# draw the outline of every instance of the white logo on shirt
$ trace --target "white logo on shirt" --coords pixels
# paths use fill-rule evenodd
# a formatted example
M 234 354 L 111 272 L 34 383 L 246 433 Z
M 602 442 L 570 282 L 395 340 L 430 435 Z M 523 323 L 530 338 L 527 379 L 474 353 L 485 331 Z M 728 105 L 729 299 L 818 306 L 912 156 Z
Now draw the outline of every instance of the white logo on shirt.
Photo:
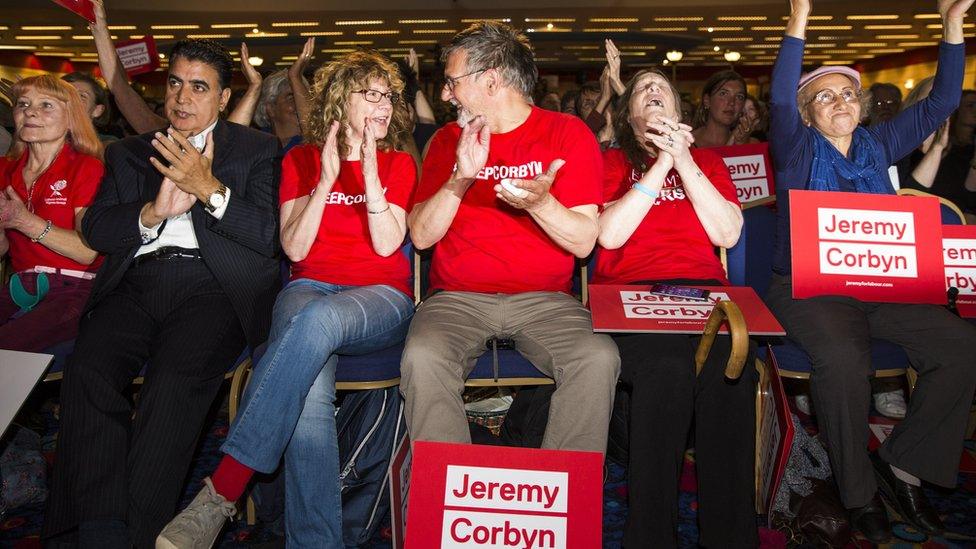
M 348 205 L 361 204 L 366 202 L 366 194 L 352 195 L 337 191 L 331 191 L 325 201 L 326 205 L 333 204 Z M 388 188 L 383 188 L 384 196 L 386 193 Z M 313 188 L 312 194 L 314 194 L 314 190 Z
M 67 198 L 61 193 L 67 186 L 67 180 L 62 179 L 55 182 L 50 185 L 51 195 L 45 199 L 45 204 L 50 205 L 67 205 Z
M 493 179 L 497 180 L 514 178 L 523 179 L 531 179 L 544 172 L 542 161 L 531 161 L 525 164 L 514 166 L 486 166 L 476 175 L 476 179 L 483 180 Z

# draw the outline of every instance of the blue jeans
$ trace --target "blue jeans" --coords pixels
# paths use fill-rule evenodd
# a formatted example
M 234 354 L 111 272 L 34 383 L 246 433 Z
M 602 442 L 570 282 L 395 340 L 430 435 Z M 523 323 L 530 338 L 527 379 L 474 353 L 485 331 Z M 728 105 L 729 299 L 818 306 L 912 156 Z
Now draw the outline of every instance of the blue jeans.
M 281 458 L 285 457 L 286 491 L 286 539 L 289 547 L 342 547 L 342 530 L 338 448 L 335 421 L 335 373 L 339 354 L 359 355 L 375 351 L 402 341 L 414 311 L 414 304 L 404 293 L 389 286 L 341 286 L 308 279 L 298 279 L 288 284 L 276 300 L 267 351 L 253 370 L 240 411 L 221 450 L 255 471 L 269 473 L 276 469 Z

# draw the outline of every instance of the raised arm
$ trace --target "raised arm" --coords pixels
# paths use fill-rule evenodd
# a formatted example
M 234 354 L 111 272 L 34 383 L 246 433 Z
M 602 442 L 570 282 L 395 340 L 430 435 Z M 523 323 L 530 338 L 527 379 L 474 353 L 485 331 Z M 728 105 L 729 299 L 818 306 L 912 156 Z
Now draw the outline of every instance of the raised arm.
M 247 126 L 251 124 L 256 109 L 260 99 L 263 78 L 259 72 L 250 64 L 249 59 L 250 55 L 246 43 L 242 42 L 240 48 L 241 70 L 248 82 L 248 87 L 245 93 L 238 102 L 235 108 L 228 117 L 228 121 Z
M 421 79 L 420 62 L 415 50 L 411 48 L 408 55 L 408 63 L 411 70 L 415 73 L 418 83 L 418 88 L 414 102 L 414 108 L 417 118 L 417 123 L 430 124 L 436 124 L 436 119 L 433 110 L 428 101 L 423 91 L 423 87 Z
M 165 127 L 169 124 L 166 119 L 158 116 L 151 110 L 144 100 L 130 85 L 126 78 L 126 73 L 117 55 L 108 27 L 103 0 L 93 0 L 96 21 L 90 26 L 98 55 L 99 67 L 121 113 L 137 133 L 145 133 Z
M 802 68 L 805 32 L 811 8 L 809 0 L 791 0 L 791 16 L 788 21 L 785 35 L 772 71 L 770 97 L 770 120 L 769 139 L 774 162 L 779 170 L 794 163 L 802 147 L 795 146 L 804 138 L 804 126 L 798 110 L 797 99 L 797 90 Z
M 304 130 L 305 123 L 311 110 L 308 86 L 304 78 L 303 73 L 306 67 L 314 55 L 315 41 L 315 37 L 310 37 L 304 45 L 302 51 L 294 63 L 289 67 L 288 74 L 289 83 L 292 89 L 295 105 L 300 127 Z

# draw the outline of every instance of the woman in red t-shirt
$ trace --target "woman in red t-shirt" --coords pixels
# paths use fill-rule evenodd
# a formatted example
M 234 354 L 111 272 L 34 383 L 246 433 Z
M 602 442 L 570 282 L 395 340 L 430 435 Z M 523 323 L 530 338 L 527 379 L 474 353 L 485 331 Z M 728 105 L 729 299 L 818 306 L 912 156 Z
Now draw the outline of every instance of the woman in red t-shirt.
M 276 300 L 267 350 L 253 370 L 243 405 L 222 448 L 224 458 L 197 498 L 163 530 L 159 538 L 165 547 L 210 546 L 254 471 L 273 472 L 284 455 L 286 492 L 286 535 L 288 545 L 307 547 L 343 547 L 338 452 L 334 414 L 336 354 L 365 354 L 402 342 L 414 310 L 409 281 L 409 261 L 400 250 L 406 236 L 405 216 L 418 174 L 411 155 L 396 150 L 407 126 L 408 114 L 400 98 L 405 86 L 394 63 L 375 52 L 360 51 L 349 54 L 320 68 L 316 73 L 304 145 L 293 148 L 283 160 L 280 193 L 281 246 L 292 263 L 291 280 Z
M 694 358 L 698 337 L 678 334 L 634 334 L 614 336 L 621 356 L 621 379 L 630 395 L 628 492 L 629 512 L 623 543 L 625 547 L 676 547 L 678 476 L 681 472 L 688 434 L 694 419 L 701 545 L 736 548 L 757 545 L 753 492 L 755 372 L 747 367 L 737 382 L 725 381 L 724 368 L 731 346 L 728 337 L 718 337 L 700 376 L 696 378 Z M 614 121 L 621 148 L 604 152 L 604 209 L 601 215 L 594 283 L 617 284 L 657 282 L 697 285 L 729 284 L 714 248 L 734 246 L 742 225 L 742 216 L 728 169 L 720 157 L 706 149 L 690 149 L 694 141 L 689 126 L 680 123 L 679 96 L 665 76 L 654 70 L 637 72 L 620 97 Z
M 98 265 L 97 254 L 86 245 L 80 235 L 80 223 L 86 209 L 94 199 L 103 171 L 101 159 L 103 150 L 80 97 L 72 86 L 50 75 L 25 78 L 13 86 L 15 131 L 11 148 L 0 163 L 0 256 L 8 255 L 15 273 L 8 288 L 0 294 L 0 349 L 37 352 L 76 337 L 79 317 L 89 295 Z

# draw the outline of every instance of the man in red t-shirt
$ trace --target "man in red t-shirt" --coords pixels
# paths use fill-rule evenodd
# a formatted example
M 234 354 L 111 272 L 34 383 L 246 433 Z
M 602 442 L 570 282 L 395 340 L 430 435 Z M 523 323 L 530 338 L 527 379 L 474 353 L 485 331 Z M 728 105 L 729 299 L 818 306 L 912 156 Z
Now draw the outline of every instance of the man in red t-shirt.
M 597 212 L 602 200 L 602 163 L 598 145 L 585 125 L 576 118 L 535 108 L 530 99 L 538 74 L 527 37 L 505 24 L 480 21 L 456 36 L 444 53 L 446 83 L 441 97 L 457 106 L 458 121 L 440 129 L 431 142 L 408 223 L 414 244 L 421 249 L 436 245 L 430 275 L 431 295 L 421 304 L 411 324 L 402 361 L 401 391 L 405 395 L 407 424 L 414 440 L 471 442 L 461 398 L 464 381 L 490 338 L 510 338 L 519 352 L 556 382 L 543 447 L 604 452 L 619 361 L 617 350 L 610 337 L 593 333 L 589 312 L 569 294 L 575 257 L 584 258 L 592 251 L 598 232 Z

